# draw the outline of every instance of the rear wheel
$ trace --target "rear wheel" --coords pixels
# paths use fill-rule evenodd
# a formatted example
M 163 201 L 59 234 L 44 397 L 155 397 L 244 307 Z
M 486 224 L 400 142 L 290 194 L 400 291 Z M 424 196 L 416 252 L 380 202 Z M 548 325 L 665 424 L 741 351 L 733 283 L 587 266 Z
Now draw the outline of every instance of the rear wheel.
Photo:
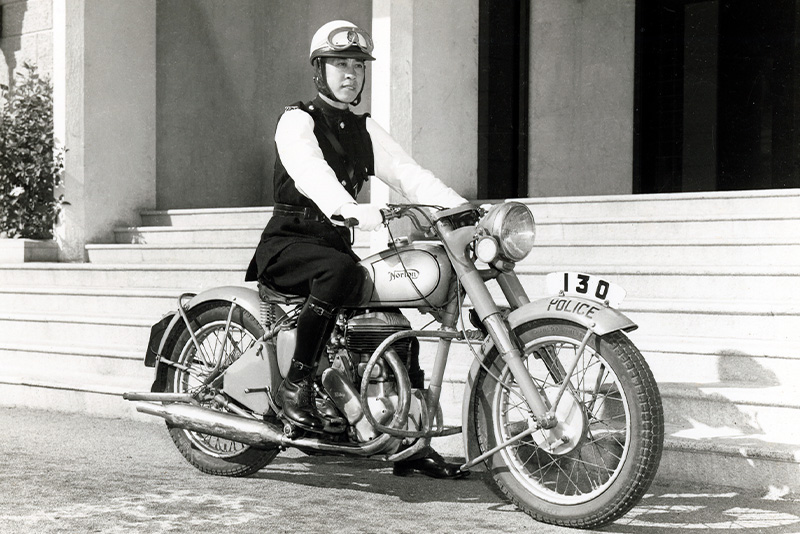
M 228 367 L 253 345 L 264 333 L 263 328 L 253 316 L 241 307 L 235 306 L 227 336 L 225 332 L 231 305 L 226 302 L 211 302 L 200 305 L 188 313 L 197 345 L 186 328 L 181 332 L 172 349 L 170 358 L 179 367 L 170 367 L 167 384 L 167 391 L 182 393 L 194 393 L 203 387 L 207 377 Z M 247 476 L 256 472 L 271 462 L 279 452 L 279 448 L 257 449 L 241 443 L 210 435 L 174 427 L 167 423 L 171 438 L 186 460 L 200 470 L 213 475 L 234 476 Z M 227 413 L 225 408 L 212 400 L 201 403 L 204 407 Z M 204 398 L 212 399 L 215 392 L 212 388 Z
M 655 381 L 641 354 L 623 333 L 616 332 L 600 337 L 592 336 L 557 407 L 559 425 L 553 430 L 539 430 L 495 454 L 486 461 L 493 483 L 521 509 L 539 521 L 578 528 L 595 528 L 610 523 L 624 514 L 638 502 L 654 478 L 660 459 L 663 443 L 663 414 L 660 396 Z M 531 427 L 532 417 L 518 385 L 506 364 L 495 351 L 487 356 L 487 368 L 480 371 L 472 414 L 481 452 L 489 450 Z M 554 401 L 567 370 L 576 358 L 586 329 L 572 323 L 535 321 L 518 327 L 516 333 L 524 346 L 524 361 L 534 382 L 550 404 Z

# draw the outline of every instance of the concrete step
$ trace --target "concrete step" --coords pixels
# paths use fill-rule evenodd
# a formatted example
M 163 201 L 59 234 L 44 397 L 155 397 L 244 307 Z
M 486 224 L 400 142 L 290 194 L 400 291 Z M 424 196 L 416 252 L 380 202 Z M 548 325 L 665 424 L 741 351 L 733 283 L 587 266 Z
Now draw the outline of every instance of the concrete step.
M 95 383 L 106 382 L 110 384 L 129 379 L 139 382 L 144 379 L 153 379 L 153 369 L 144 366 L 145 346 L 141 347 L 136 350 L 109 347 L 69 347 L 58 344 L 47 345 L 34 343 L 2 343 L 0 347 L 0 369 L 3 376 L 23 376 L 27 377 L 92 376 Z
M 629 299 L 621 305 L 620 310 L 638 325 L 640 330 L 652 335 L 660 335 L 680 338 L 684 335 L 694 336 L 725 337 L 733 339 L 762 339 L 766 338 L 786 342 L 796 338 L 798 325 L 800 327 L 800 307 L 793 303 L 780 302 L 712 301 L 688 300 L 684 301 L 660 299 Z
M 800 243 L 782 242 L 767 243 L 762 240 L 750 240 L 737 243 L 719 243 L 710 241 L 691 243 L 587 243 L 539 242 L 524 263 L 530 265 L 583 264 L 587 270 L 594 265 L 734 265 L 795 266 L 800 265 Z M 158 263 L 162 264 L 203 263 L 223 264 L 228 263 L 248 264 L 256 248 L 250 244 L 102 244 L 86 245 L 90 263 Z M 353 250 L 362 258 L 370 255 L 370 243 L 357 243 Z
M 630 297 L 645 299 L 744 300 L 773 299 L 777 296 L 800 294 L 800 267 L 788 266 L 755 267 L 745 266 L 722 266 L 716 267 L 690 266 L 639 266 L 595 265 L 590 272 L 622 285 Z M 236 264 L 177 264 L 173 265 L 153 264 L 44 264 L 0 264 L 0 277 L 3 287 L 59 286 L 139 288 L 163 288 L 188 287 L 197 290 L 224 285 L 249 285 L 243 282 L 246 265 Z M 547 266 L 520 264 L 516 269 L 528 294 L 533 297 L 545 296 L 545 275 L 552 271 L 569 271 L 586 272 L 585 265 L 569 265 Z M 499 296 L 499 290 L 493 289 Z
M 744 490 L 761 492 L 774 491 L 780 494 L 797 494 L 800 490 L 800 446 L 761 442 L 757 439 L 727 439 L 720 437 L 705 438 L 701 437 L 674 437 L 680 430 L 667 428 L 667 435 L 658 474 L 659 478 L 667 482 L 698 483 L 739 488 Z
M 254 250 L 260 240 L 264 225 L 256 224 L 244 224 L 227 226 L 147 226 L 114 228 L 115 244 L 158 245 L 164 246 L 171 245 L 181 247 L 189 245 L 206 245 L 248 247 Z M 371 234 L 356 229 L 354 236 L 355 242 L 361 246 L 369 246 Z M 97 248 L 95 245 L 89 244 L 88 249 Z
M 4 310 L 0 314 L 0 345 L 8 343 L 27 343 L 34 342 L 52 344 L 67 347 L 91 347 L 99 349 L 111 347 L 117 350 L 142 350 L 147 343 L 151 326 L 161 317 L 160 311 L 154 311 L 153 316 L 141 317 L 88 316 L 70 313 L 52 314 L 34 313 L 10 313 Z
M 800 294 L 800 266 L 732 266 L 638 265 L 634 266 L 618 265 L 593 265 L 590 270 L 584 265 L 563 264 L 550 266 L 521 263 L 515 268 L 529 296 L 546 296 L 545 276 L 550 272 L 559 271 L 586 272 L 600 276 L 623 287 L 630 298 L 652 299 L 741 300 L 754 301 L 760 299 L 788 298 L 789 295 Z
M 772 339 L 776 341 L 786 342 L 796 337 L 796 331 L 800 323 L 800 305 L 786 300 L 770 301 L 675 299 L 655 298 L 651 299 L 635 298 L 627 298 L 618 309 L 639 326 L 637 332 L 674 338 L 687 336 L 724 338 L 740 340 L 753 339 Z M 472 306 L 468 298 L 465 303 L 465 313 Z M 494 290 L 493 294 L 498 295 L 500 290 Z
M 566 242 L 598 240 L 602 242 L 607 241 L 623 241 L 632 242 L 662 239 L 666 238 L 677 241 L 688 240 L 730 238 L 757 239 L 765 234 L 779 239 L 794 240 L 797 236 L 797 230 L 800 226 L 798 212 L 790 213 L 753 216 L 743 215 L 736 217 L 716 217 L 708 216 L 689 218 L 673 217 L 615 217 L 610 220 L 608 216 L 591 218 L 550 219 L 544 218 L 538 219 L 536 227 L 537 237 L 549 241 L 562 240 Z
M 143 226 L 181 227 L 212 226 L 216 225 L 227 226 L 260 226 L 263 230 L 273 213 L 273 207 L 249 207 L 247 208 L 221 208 L 199 209 L 149 210 L 140 212 Z
M 800 376 L 800 352 L 794 335 L 778 339 L 771 330 L 760 331 L 750 337 L 745 337 L 740 333 L 716 337 L 710 334 L 703 324 L 668 335 L 662 328 L 640 328 L 627 334 L 630 339 L 644 355 L 658 381 L 677 382 L 682 381 L 712 383 L 744 380 L 764 385 L 794 385 Z M 465 343 L 456 341 L 452 345 L 447 371 L 448 380 L 463 380 L 474 357 Z M 409 319 L 412 329 L 421 330 L 431 321 L 430 315 L 419 313 L 413 310 L 403 310 L 404 315 Z M 436 340 L 423 339 L 421 355 L 431 364 L 436 351 Z M 466 329 L 473 328 L 467 321 Z M 435 324 L 425 329 L 436 329 Z M 466 304 L 464 316 L 470 307 Z
M 116 244 L 108 245 L 104 244 L 86 245 L 89 261 L 94 264 L 132 264 L 139 263 L 168 265 L 177 264 L 226 264 L 235 263 L 247 266 L 252 259 L 256 246 L 251 244 L 163 244 Z M 369 244 L 358 243 L 352 248 L 361 258 L 369 255 Z
M 134 316 L 150 316 L 163 313 L 170 309 L 176 309 L 178 296 L 190 290 L 149 288 L 102 288 L 74 286 L 70 287 L 51 286 L 27 287 L 18 287 L 0 286 L 0 310 L 13 311 L 28 313 L 50 313 L 56 311 L 99 316 L 129 315 Z
M 747 341 L 756 347 L 750 352 L 744 350 L 747 344 L 744 340 L 732 338 L 675 337 L 669 338 L 660 336 L 651 338 L 646 336 L 638 337 L 634 331 L 629 337 L 644 355 L 658 383 L 685 383 L 713 385 L 747 382 L 756 387 L 796 387 L 800 373 L 800 353 L 791 339 L 780 344 L 773 339 L 752 339 Z
M 77 264 L 53 263 L 51 264 L 0 264 L 0 277 L 3 287 L 57 286 L 72 287 L 160 288 L 190 287 L 198 291 L 203 289 L 226 285 L 238 285 L 256 288 L 254 283 L 250 284 L 243 282 L 247 265 L 235 264 L 199 265 L 195 264 L 173 265 L 147 264 Z
M 122 244 L 209 244 L 213 243 L 222 244 L 229 244 L 233 243 L 245 245 L 249 244 L 254 250 L 258 243 L 263 229 L 261 225 L 249 224 L 251 225 L 227 226 L 196 226 L 188 227 L 150 226 L 114 228 L 115 243 Z
M 777 213 L 797 213 L 800 209 L 800 190 L 796 189 L 781 190 L 661 194 L 531 198 L 517 199 L 529 206 L 535 217 L 554 218 L 614 216 L 628 217 L 659 216 L 669 215 L 687 217 L 703 214 L 713 216 L 727 216 L 745 213 L 767 215 Z
M 776 213 L 797 213 L 800 209 L 800 190 L 777 190 L 733 192 L 593 196 L 581 197 L 556 197 L 515 199 L 530 206 L 536 219 L 561 219 L 587 217 L 611 217 L 675 216 L 688 217 L 703 214 L 711 216 L 729 216 L 743 213 L 769 215 Z M 272 207 L 252 207 L 244 208 L 149 210 L 141 213 L 143 226 L 223 226 L 251 224 L 264 227 L 272 214 Z
M 69 377 L 65 376 L 53 381 L 50 377 L 31 377 L 7 376 L 0 374 L 0 405 L 79 413 L 84 413 L 109 417 L 124 417 L 142 420 L 141 415 L 136 412 L 134 403 L 123 400 L 122 394 L 127 391 L 149 391 L 150 383 L 125 381 L 109 385 L 104 377 L 97 378 L 91 376 Z
M 588 270 L 594 265 L 699 265 L 710 266 L 727 265 L 800 266 L 800 242 L 766 242 L 764 238 L 755 240 L 724 241 L 674 242 L 543 242 L 539 240 L 530 255 L 525 260 L 525 264 L 536 265 L 583 264 Z
M 686 218 L 672 216 L 666 217 L 609 217 L 557 219 L 540 218 L 537 222 L 537 238 L 549 242 L 596 241 L 600 243 L 610 241 L 635 243 L 642 241 L 654 241 L 666 238 L 672 241 L 727 238 L 748 239 L 758 239 L 766 235 L 792 242 L 796 240 L 800 219 L 797 213 L 788 213 L 759 216 L 717 217 L 709 216 Z M 145 226 L 118 228 L 114 230 L 115 242 L 121 244 L 204 244 L 208 243 L 227 244 L 249 244 L 254 247 L 259 241 L 264 225 L 250 224 L 223 226 Z
M 800 374 L 800 354 L 796 353 L 791 357 L 784 357 L 771 354 L 747 355 L 726 350 L 704 353 L 701 347 L 706 338 L 698 340 L 696 352 L 678 352 L 689 348 L 681 348 L 680 338 L 658 338 L 665 340 L 657 351 L 648 350 L 647 344 L 631 339 L 640 350 L 659 384 L 688 384 L 693 386 L 730 388 L 746 382 L 752 387 L 763 389 L 781 387 L 789 390 L 796 388 Z M 463 384 L 474 358 L 466 342 L 455 341 L 452 345 L 445 375 L 446 381 Z M 436 347 L 435 341 L 421 339 L 421 359 L 424 363 L 422 367 L 432 368 Z M 475 351 L 481 347 L 476 343 Z
M 675 338 L 659 338 L 658 351 L 648 350 L 648 341 L 646 337 L 643 343 L 633 339 L 644 355 L 659 383 L 686 383 L 693 386 L 730 388 L 745 381 L 752 387 L 769 388 L 781 387 L 788 388 L 796 387 L 797 378 L 800 374 L 800 353 L 790 357 L 771 355 L 746 355 L 709 347 L 705 354 L 698 347 L 710 340 L 701 338 L 695 342 L 695 352 L 689 352 L 690 346 Z M 87 340 L 78 338 L 74 339 L 68 334 L 57 342 L 50 345 L 36 345 L 36 339 L 22 338 L 0 340 L 0 369 L 7 368 L 10 361 L 30 369 L 59 369 L 67 373 L 72 367 L 89 374 L 104 375 L 129 375 L 140 368 L 146 346 L 144 342 L 134 345 L 123 345 L 115 339 L 103 345 L 82 346 Z M 474 358 L 465 342 L 453 342 L 445 378 L 452 383 L 463 383 Z M 424 367 L 431 368 L 436 349 L 435 341 L 422 339 L 421 352 Z M 155 322 L 155 318 L 143 322 Z M 773 352 L 781 352 L 777 347 Z
M 629 334 L 634 344 L 640 345 L 639 340 L 644 338 L 646 342 L 639 350 L 665 355 L 669 358 L 677 354 L 688 355 L 704 354 L 722 356 L 729 354 L 738 354 L 743 357 L 749 356 L 800 357 L 795 343 L 797 326 L 800 322 L 800 311 L 791 303 L 768 303 L 760 310 L 754 303 L 752 308 L 748 308 L 748 303 L 714 303 L 695 301 L 661 304 L 655 301 L 633 301 L 622 311 L 640 327 Z M 404 310 L 414 328 L 420 328 L 431 319 L 427 316 L 416 317 Z
M 800 421 L 800 393 L 794 384 L 787 386 L 766 386 L 745 382 L 729 382 L 717 384 L 681 383 L 660 383 L 659 387 L 664 404 L 665 422 L 680 430 L 675 433 L 676 437 L 724 438 L 730 440 L 756 439 L 761 442 L 784 444 L 796 446 L 800 452 L 800 426 L 789 422 Z

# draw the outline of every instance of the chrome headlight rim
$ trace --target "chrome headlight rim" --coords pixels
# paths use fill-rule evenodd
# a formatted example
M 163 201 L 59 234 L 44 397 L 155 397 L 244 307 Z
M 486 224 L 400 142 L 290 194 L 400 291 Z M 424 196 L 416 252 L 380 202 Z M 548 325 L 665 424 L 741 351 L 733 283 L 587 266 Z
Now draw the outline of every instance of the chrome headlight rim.
M 535 222 L 532 213 L 526 205 L 515 201 L 511 201 L 492 206 L 480 223 L 483 230 L 494 238 L 498 244 L 501 256 L 509 261 L 518 262 L 525 258 L 531 252 L 535 235 Z M 511 236 L 527 233 L 533 234 L 533 238 L 519 252 L 510 249 L 506 240 L 509 236 L 504 236 L 507 222 L 512 215 L 516 216 L 521 214 L 529 222 L 529 226 L 515 229 Z

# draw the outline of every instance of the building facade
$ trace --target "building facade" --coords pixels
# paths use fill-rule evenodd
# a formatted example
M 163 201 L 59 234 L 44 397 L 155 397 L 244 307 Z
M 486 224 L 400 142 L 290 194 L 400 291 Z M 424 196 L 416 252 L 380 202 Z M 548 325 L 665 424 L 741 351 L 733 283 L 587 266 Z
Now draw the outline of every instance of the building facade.
M 797 130 L 800 90 L 795 43 L 800 10 L 797 0 L 733 3 L 685 0 L 513 0 L 354 0 L 287 2 L 255 0 L 1 0 L 0 83 L 7 83 L 23 61 L 33 61 L 52 78 L 56 94 L 56 134 L 67 149 L 64 195 L 69 202 L 59 234 L 62 260 L 83 261 L 85 244 L 111 242 L 113 226 L 135 224 L 140 210 L 153 209 L 261 206 L 272 204 L 273 129 L 285 105 L 314 96 L 307 46 L 316 27 L 333 18 L 344 18 L 369 28 L 375 36 L 377 61 L 371 65 L 361 112 L 370 111 L 416 159 L 470 199 L 761 189 L 799 187 Z M 389 193 L 374 189 L 373 198 L 386 199 Z

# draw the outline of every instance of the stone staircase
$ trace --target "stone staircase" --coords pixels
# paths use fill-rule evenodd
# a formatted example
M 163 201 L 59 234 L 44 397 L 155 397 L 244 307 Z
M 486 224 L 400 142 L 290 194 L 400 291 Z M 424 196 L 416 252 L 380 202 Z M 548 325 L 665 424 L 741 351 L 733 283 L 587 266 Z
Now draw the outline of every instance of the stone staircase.
M 800 493 L 800 258 L 800 190 L 726 193 L 525 199 L 537 219 L 537 247 L 517 269 L 531 297 L 545 296 L 544 277 L 549 271 L 572 270 L 600 274 L 623 286 L 629 294 L 621 309 L 640 326 L 629 335 L 645 355 L 659 383 L 665 407 L 668 441 L 658 477 Z M 116 229 L 116 245 L 87 245 L 89 264 L 0 264 L 0 405 L 16 405 L 142 418 L 119 395 L 125 391 L 149 389 L 152 371 L 141 364 L 150 325 L 175 306 L 179 293 L 230 284 L 241 285 L 245 268 L 271 211 L 267 208 L 176 210 L 142 213 L 142 226 Z M 459 424 L 463 379 L 472 360 L 467 345 L 457 344 L 451 356 L 442 404 L 448 424 Z M 435 444 L 446 454 L 464 455 L 459 436 Z M 423 366 L 429 366 L 432 358 L 431 344 L 423 343 Z M 368 237 L 358 237 L 359 254 L 368 254 Z M 424 324 L 421 318 L 409 313 L 415 327 Z

